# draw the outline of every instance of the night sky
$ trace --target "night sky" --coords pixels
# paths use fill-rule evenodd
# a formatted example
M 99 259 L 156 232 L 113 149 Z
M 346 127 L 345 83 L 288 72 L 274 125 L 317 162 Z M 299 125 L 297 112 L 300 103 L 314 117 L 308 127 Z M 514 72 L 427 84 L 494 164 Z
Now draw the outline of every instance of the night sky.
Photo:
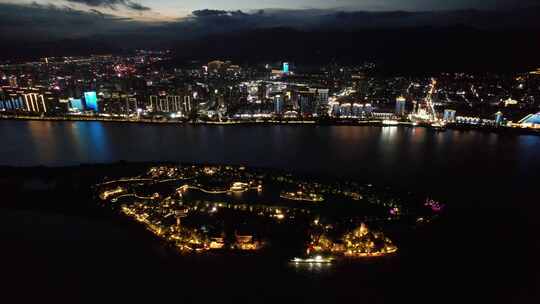
M 528 5 L 532 5 L 534 1 L 520 0 L 522 1 L 502 0 L 413 0 L 409 1 L 403 0 L 263 0 L 259 1 L 243 0 L 184 0 L 180 1 L 174 0 L 33 0 L 0 0 L 0 3 L 9 3 L 23 5 L 29 5 L 33 3 L 47 6 L 52 5 L 60 7 L 68 7 L 75 10 L 90 12 L 97 10 L 103 13 L 132 18 L 139 20 L 170 21 L 175 19 L 189 16 L 192 11 L 205 9 L 222 10 L 240 10 L 248 12 L 264 9 L 306 10 L 311 9 L 351 11 L 355 10 L 376 11 L 387 11 L 404 10 L 411 11 L 471 9 L 506 9 L 514 7 L 524 7 Z
M 0 39 L 11 48 L 4 48 L 0 53 L 0 59 L 23 55 L 55 55 L 75 53 L 108 52 L 118 49 L 149 48 L 177 48 L 180 43 L 217 35 L 243 34 L 255 30 L 284 29 L 313 33 L 322 32 L 356 32 L 364 30 L 400 30 L 433 28 L 440 29 L 463 27 L 479 30 L 512 31 L 519 33 L 540 30 L 540 5 L 534 0 L 382 0 L 265 0 L 259 1 L 241 0 L 58 0 L 0 0 Z M 524 44 L 513 34 L 507 34 L 512 40 L 502 40 L 499 44 Z M 292 34 L 280 43 L 290 46 L 296 42 L 297 35 Z M 386 48 L 387 43 L 381 40 L 372 53 L 380 54 L 379 48 Z M 238 56 L 251 55 L 261 50 L 246 50 Z M 316 35 L 318 40 L 314 45 L 323 45 L 328 41 Z M 454 33 L 453 45 L 464 45 Z M 350 45 L 349 50 L 362 48 L 367 44 Z M 393 41 L 394 44 L 411 44 L 411 41 Z M 267 46 L 276 42 L 270 40 L 260 42 Z M 423 38 L 418 35 L 417 44 L 423 44 Z M 478 38 L 470 36 L 468 42 L 476 42 Z M 532 33 L 524 39 L 536 40 Z M 381 38 L 377 33 L 366 39 Z M 220 52 L 229 50 L 229 47 L 222 46 Z M 527 45 L 525 51 L 532 53 L 531 47 Z M 331 41 L 339 45 L 341 41 Z M 440 35 L 435 34 L 444 42 Z M 447 49 L 446 45 L 439 47 Z

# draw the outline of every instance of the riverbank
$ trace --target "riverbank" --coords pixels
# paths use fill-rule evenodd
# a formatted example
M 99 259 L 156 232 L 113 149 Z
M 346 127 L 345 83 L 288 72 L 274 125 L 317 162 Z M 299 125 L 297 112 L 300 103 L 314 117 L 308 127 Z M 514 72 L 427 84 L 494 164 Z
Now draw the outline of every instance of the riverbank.
M 304 126 L 366 126 L 389 127 L 404 127 L 425 128 L 437 131 L 454 130 L 467 131 L 471 130 L 491 133 L 521 135 L 533 135 L 540 136 L 540 130 L 529 128 L 510 127 L 502 126 L 489 126 L 453 123 L 446 124 L 443 128 L 435 127 L 425 124 L 417 124 L 407 121 L 397 121 L 392 124 L 387 124 L 382 120 L 354 120 L 350 119 L 338 120 L 269 120 L 231 121 L 202 121 L 168 120 L 146 119 L 130 119 L 103 117 L 67 116 L 58 117 L 12 116 L 1 115 L 0 120 L 39 121 L 70 122 L 99 122 L 116 123 L 139 124 L 174 125 L 179 126 L 187 125 L 200 126 L 250 126 L 273 125 Z

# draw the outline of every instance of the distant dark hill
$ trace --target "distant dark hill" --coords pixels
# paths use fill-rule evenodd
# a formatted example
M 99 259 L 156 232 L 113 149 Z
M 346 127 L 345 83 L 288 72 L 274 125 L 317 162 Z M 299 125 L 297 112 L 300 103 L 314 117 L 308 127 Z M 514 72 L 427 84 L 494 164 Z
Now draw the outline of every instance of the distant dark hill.
M 345 63 L 354 63 L 369 60 L 382 64 L 385 70 L 401 72 L 462 71 L 502 71 L 527 70 L 540 66 L 540 30 L 530 29 L 482 30 L 465 26 L 455 26 L 444 28 L 427 27 L 394 29 L 365 29 L 346 31 L 337 29 L 317 30 L 302 30 L 284 27 L 235 31 L 210 35 L 176 42 L 151 43 L 165 48 L 173 45 L 173 51 L 177 54 L 175 61 L 179 64 L 187 60 L 229 59 L 239 63 L 248 63 L 285 60 L 306 64 L 316 64 L 334 61 Z M 113 53 L 119 53 L 129 48 L 128 44 L 121 43 L 125 37 L 113 41 L 106 36 L 35 43 L 10 42 L 0 53 L 0 60 L 6 59 L 18 61 L 35 59 L 46 56 L 82 55 Z M 132 41 L 137 41 L 137 37 L 132 35 Z M 138 42 L 143 43 L 147 39 L 143 39 Z
M 121 49 L 110 41 L 105 39 L 93 38 L 82 38 L 80 39 L 70 39 L 56 40 L 49 42 L 34 42 L 32 43 L 24 41 L 18 41 L 7 43 L 0 52 L 0 60 L 8 60 L 18 62 L 30 60 L 35 60 L 43 57 L 66 56 L 82 56 L 94 54 L 104 54 L 119 53 Z
M 478 70 L 504 70 L 527 69 L 538 66 L 540 62 L 537 55 L 540 50 L 539 30 L 480 30 L 462 26 L 447 28 L 434 28 L 430 27 L 397 29 L 368 29 L 352 31 L 332 30 L 299 30 L 287 28 L 258 29 L 227 34 L 210 35 L 203 38 L 179 43 L 176 48 L 177 61 L 193 59 L 228 59 L 238 62 L 257 62 L 267 60 L 288 60 L 300 63 L 322 63 L 332 61 L 351 63 L 372 60 L 379 62 L 390 68 L 403 71 Z

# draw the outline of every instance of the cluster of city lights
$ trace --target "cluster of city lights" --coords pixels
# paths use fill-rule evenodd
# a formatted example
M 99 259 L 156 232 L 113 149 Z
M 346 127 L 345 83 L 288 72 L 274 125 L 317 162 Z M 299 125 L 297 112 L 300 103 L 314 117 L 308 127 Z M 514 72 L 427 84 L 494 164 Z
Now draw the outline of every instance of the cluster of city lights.
M 305 257 L 296 257 L 291 260 L 294 264 L 329 264 L 342 258 L 359 258 L 388 256 L 397 253 L 397 246 L 380 230 L 370 230 L 363 221 L 394 221 L 412 212 L 402 213 L 404 207 L 393 199 L 375 195 L 372 184 L 361 186 L 353 182 L 330 184 L 299 180 L 288 174 L 272 174 L 261 172 L 253 172 L 244 167 L 222 166 L 158 166 L 152 167 L 143 175 L 106 181 L 97 185 L 98 195 L 102 202 L 118 209 L 124 215 L 144 225 L 147 229 L 183 254 L 213 251 L 258 251 L 266 248 L 273 242 L 265 235 L 268 228 L 286 225 L 304 230 L 312 241 L 305 245 Z M 332 199 L 325 198 L 336 196 L 343 200 L 348 200 L 350 204 L 371 204 L 387 211 L 389 207 L 391 218 L 382 213 L 378 216 L 346 217 L 341 220 L 330 220 L 318 209 L 322 205 L 334 204 Z M 268 191 L 273 191 L 275 202 L 235 202 L 246 195 L 268 197 Z M 444 205 L 428 198 L 421 206 L 434 214 L 441 212 Z M 258 224 L 240 229 L 241 224 L 251 222 Z M 301 190 L 293 191 L 279 190 L 291 186 Z M 228 226 L 237 227 L 232 231 L 224 229 L 226 221 Z M 427 222 L 430 216 L 423 214 L 422 221 Z M 258 225 L 264 225 L 265 229 L 254 229 Z M 343 229 L 345 224 L 354 226 Z

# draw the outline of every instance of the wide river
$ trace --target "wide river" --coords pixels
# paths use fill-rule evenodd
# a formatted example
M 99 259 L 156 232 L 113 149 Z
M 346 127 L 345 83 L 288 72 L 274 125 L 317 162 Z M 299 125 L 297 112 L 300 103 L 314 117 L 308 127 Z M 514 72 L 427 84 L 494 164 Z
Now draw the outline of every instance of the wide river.
M 107 163 L 121 160 L 132 161 L 169 161 L 242 164 L 250 166 L 269 167 L 339 177 L 352 177 L 376 184 L 386 184 L 396 188 L 425 192 L 459 205 L 470 203 L 492 205 L 508 202 L 519 204 L 536 197 L 538 180 L 540 176 L 540 137 L 534 136 L 501 135 L 476 131 L 454 131 L 436 132 L 422 128 L 393 127 L 325 126 L 218 126 L 166 125 L 89 122 L 0 121 L 0 165 L 19 166 L 63 166 L 84 163 Z

